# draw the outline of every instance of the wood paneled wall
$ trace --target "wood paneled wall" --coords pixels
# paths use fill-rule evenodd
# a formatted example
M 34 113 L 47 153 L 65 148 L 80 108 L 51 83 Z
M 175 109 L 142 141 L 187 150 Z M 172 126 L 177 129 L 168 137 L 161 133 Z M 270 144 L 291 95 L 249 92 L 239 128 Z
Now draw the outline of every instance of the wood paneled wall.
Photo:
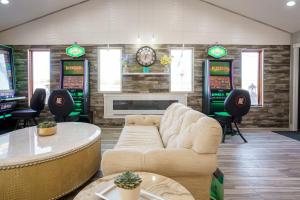
M 261 46 L 241 45 L 224 45 L 228 50 L 228 59 L 234 59 L 234 83 L 235 87 L 239 88 L 241 84 L 241 51 L 244 49 L 264 49 L 264 107 L 252 107 L 250 113 L 243 119 L 243 126 L 248 128 L 257 127 L 262 127 L 285 128 L 289 126 L 289 117 L 290 57 L 290 45 L 265 45 Z M 14 46 L 15 53 L 16 85 L 18 94 L 27 96 L 27 50 L 30 48 L 49 48 L 51 51 L 51 89 L 55 89 L 59 87 L 60 71 L 60 59 L 69 59 L 65 52 L 66 46 L 62 45 L 48 46 L 44 46 Z M 93 122 L 99 126 L 108 127 L 120 127 L 124 124 L 124 119 L 103 119 L 103 94 L 97 91 L 97 48 L 102 45 L 95 45 L 93 46 L 86 46 L 86 53 L 85 57 L 90 61 L 90 72 L 91 106 L 90 110 L 93 114 Z M 127 75 L 123 77 L 123 92 L 128 93 L 134 93 L 169 92 L 169 77 L 165 75 L 146 75 L 133 76 Z M 196 45 L 185 45 L 194 49 L 194 92 L 188 94 L 188 105 L 193 108 L 200 111 L 202 110 L 203 62 L 207 57 L 207 51 L 208 45 L 194 44 Z M 135 56 L 136 51 L 141 45 L 131 44 L 113 45 L 114 47 L 123 47 L 123 55 L 128 55 L 130 59 L 129 65 L 136 69 Z M 173 45 L 164 44 L 162 45 L 153 45 L 153 47 L 158 53 L 158 55 L 168 54 L 170 48 L 176 47 L 181 48 L 181 45 Z M 43 117 L 50 116 L 47 112 Z M 156 67 L 160 67 L 157 60 Z

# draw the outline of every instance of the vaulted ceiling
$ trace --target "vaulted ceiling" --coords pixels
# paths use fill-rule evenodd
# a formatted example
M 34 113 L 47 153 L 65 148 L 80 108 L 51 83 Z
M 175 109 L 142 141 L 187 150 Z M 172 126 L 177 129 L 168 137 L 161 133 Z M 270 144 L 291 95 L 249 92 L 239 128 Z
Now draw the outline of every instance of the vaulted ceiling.
M 296 0 L 296 5 L 292 7 L 285 6 L 288 0 L 202 0 L 208 2 L 221 7 L 235 12 L 251 18 L 278 28 L 292 33 L 296 32 L 300 30 L 300 22 L 299 24 L 300 16 L 300 0 Z
M 272 26 L 290 33 L 296 32 L 300 30 L 300 24 L 298 20 L 300 19 L 300 0 L 296 0 L 297 4 L 293 7 L 287 7 L 286 4 L 287 0 L 198 0 L 204 2 L 205 2 L 217 7 L 228 10 L 247 17 Z M 0 4 L 0 31 L 1 31 L 32 20 L 62 9 L 81 3 L 89 0 L 17 0 L 10 0 L 10 4 L 6 5 Z M 147 0 L 137 0 L 137 2 L 142 2 Z M 179 1 L 187 1 L 185 0 L 176 0 Z
M 0 4 L 0 31 L 29 21 L 51 13 L 77 4 L 85 1 L 81 0 L 9 0 L 10 2 L 9 4 L 5 5 Z

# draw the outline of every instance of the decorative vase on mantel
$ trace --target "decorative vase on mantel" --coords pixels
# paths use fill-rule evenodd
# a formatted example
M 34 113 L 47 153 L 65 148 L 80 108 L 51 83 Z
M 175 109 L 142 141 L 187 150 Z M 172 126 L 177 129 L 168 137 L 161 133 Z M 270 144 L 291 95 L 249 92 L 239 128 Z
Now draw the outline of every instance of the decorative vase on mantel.
M 150 67 L 144 66 L 143 67 L 143 73 L 150 73 L 151 70 Z
M 123 73 L 128 73 L 129 71 L 129 67 L 126 65 L 124 65 L 123 68 Z
M 164 68 L 164 73 L 169 73 L 170 71 L 169 65 L 165 65 Z

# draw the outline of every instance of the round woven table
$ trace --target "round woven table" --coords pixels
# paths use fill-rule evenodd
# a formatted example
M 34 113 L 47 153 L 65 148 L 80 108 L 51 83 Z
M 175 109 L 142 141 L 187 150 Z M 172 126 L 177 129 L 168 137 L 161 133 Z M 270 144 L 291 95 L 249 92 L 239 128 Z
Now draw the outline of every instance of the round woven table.
M 100 152 L 100 136 L 101 132 L 100 128 L 92 124 L 72 122 L 57 123 L 57 134 L 45 137 L 37 136 L 37 127 L 31 127 L 14 131 L 6 134 L 0 135 L 0 200 L 7 200 L 16 199 L 31 200 L 56 199 L 74 190 L 83 184 L 99 170 L 100 161 L 101 157 Z
M 136 172 L 141 176 L 142 180 L 141 189 L 145 191 L 161 198 L 165 200 L 194 200 L 192 194 L 183 186 L 174 180 L 160 175 L 151 173 L 143 172 Z M 78 193 L 74 200 L 99 200 L 102 199 L 95 194 L 100 193 L 113 185 L 113 182 L 116 176 L 120 174 L 114 174 L 112 175 L 106 176 L 95 181 L 90 184 Z M 109 200 L 119 200 L 118 194 L 110 194 L 110 196 L 114 196 L 113 198 L 109 198 Z M 117 193 L 117 189 L 113 188 L 110 193 Z M 149 200 L 154 198 L 140 198 Z

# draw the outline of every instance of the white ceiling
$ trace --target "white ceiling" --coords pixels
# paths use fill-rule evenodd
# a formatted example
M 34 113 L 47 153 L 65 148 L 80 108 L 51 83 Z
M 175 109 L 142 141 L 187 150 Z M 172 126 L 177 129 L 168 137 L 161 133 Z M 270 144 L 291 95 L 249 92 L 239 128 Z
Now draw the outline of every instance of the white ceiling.
M 300 24 L 298 20 L 300 19 L 300 0 L 294 0 L 298 3 L 293 7 L 287 7 L 286 4 L 287 0 L 198 0 L 209 2 L 218 6 L 241 14 L 278 28 L 286 31 L 292 33 L 296 32 L 300 30 Z M 50 13 L 84 1 L 85 0 L 10 0 L 10 4 L 6 5 L 0 4 L 0 31 L 15 26 Z M 180 0 L 185 1 L 187 0 Z
M 6 5 L 4 5 L 0 4 L 0 31 L 19 24 L 23 23 L 42 16 L 50 13 L 81 2 L 84 0 L 10 0 L 10 4 Z
M 296 32 L 300 30 L 300 0 L 295 0 L 297 4 L 293 7 L 287 7 L 285 3 L 289 0 L 205 0 L 222 7 L 252 18 L 271 25 L 292 33 Z

